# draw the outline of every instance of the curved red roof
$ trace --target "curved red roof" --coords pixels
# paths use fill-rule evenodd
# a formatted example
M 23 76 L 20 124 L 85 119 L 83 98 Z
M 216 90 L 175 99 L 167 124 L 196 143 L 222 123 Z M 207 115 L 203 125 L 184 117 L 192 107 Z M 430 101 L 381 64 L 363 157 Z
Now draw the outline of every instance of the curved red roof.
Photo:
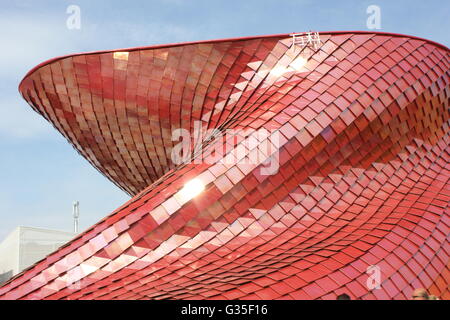
M 399 35 L 364 32 L 320 32 L 321 45 L 292 48 L 292 39 L 288 34 L 117 50 L 67 56 L 48 61 L 29 72 L 20 85 L 22 95 L 34 109 L 51 122 L 90 163 L 134 198 L 68 244 L 0 288 L 0 299 L 99 299 L 183 298 L 328 299 L 345 292 L 358 299 L 407 299 L 414 288 L 423 287 L 444 298 L 449 297 L 449 131 L 449 50 L 445 47 L 423 39 Z M 205 135 L 190 144 L 193 161 L 181 165 L 173 162 L 172 152 L 179 141 L 172 141 L 174 129 L 193 134 L 197 125 Z M 184 186 L 188 181 L 199 183 L 205 189 L 191 198 L 184 195 Z M 372 270 L 380 271 L 380 287 L 372 287 L 368 282 Z M 222 133 L 233 131 L 233 139 L 212 139 L 212 129 Z M 279 169 L 264 175 L 267 159 Z M 266 132 L 251 143 L 245 139 L 254 132 Z M 235 147 L 221 155 L 213 152 L 225 146 Z

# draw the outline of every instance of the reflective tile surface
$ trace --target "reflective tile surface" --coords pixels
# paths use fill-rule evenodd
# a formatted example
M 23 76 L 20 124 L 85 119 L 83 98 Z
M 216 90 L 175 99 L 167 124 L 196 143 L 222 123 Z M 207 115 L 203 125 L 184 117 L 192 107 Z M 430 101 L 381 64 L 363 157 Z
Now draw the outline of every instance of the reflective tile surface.
M 359 32 L 320 33 L 321 45 L 317 48 L 293 46 L 290 34 L 249 38 L 220 40 L 74 55 L 51 60 L 32 70 L 20 84 L 20 92 L 32 107 L 55 126 L 88 161 L 113 182 L 135 197 L 72 241 L 1 287 L 0 299 L 332 299 L 345 292 L 355 299 L 408 299 L 415 288 L 423 287 L 443 299 L 450 299 L 449 284 L 450 193 L 449 134 L 450 62 L 448 49 L 430 41 L 401 35 Z M 193 162 L 178 165 L 173 162 L 172 154 L 179 141 L 173 141 L 173 131 L 181 128 L 194 135 L 196 125 L 204 135 L 192 140 L 188 152 L 193 154 Z M 211 139 L 210 129 L 239 132 L 231 139 Z M 261 136 L 251 143 L 246 142 L 247 132 L 264 131 L 270 134 Z M 236 152 L 215 155 L 212 150 L 231 145 Z M 379 272 L 380 283 L 374 289 L 371 285 L 372 270 Z M 278 169 L 270 174 L 261 173 L 267 165 L 265 161 L 275 164 Z M 240 159 L 258 159 L 247 164 Z

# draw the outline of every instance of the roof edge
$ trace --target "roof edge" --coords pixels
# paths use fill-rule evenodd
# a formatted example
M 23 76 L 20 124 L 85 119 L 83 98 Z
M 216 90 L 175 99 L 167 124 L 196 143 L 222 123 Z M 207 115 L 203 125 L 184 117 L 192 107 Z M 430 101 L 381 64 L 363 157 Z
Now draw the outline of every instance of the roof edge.
M 262 35 L 217 39 L 194 41 L 175 43 L 163 44 L 144 46 L 106 50 L 90 51 L 59 56 L 46 60 L 29 70 L 20 82 L 18 88 L 21 94 L 21 87 L 25 79 L 40 68 L 57 61 L 70 57 L 85 55 L 99 54 L 126 51 L 131 52 L 141 50 L 165 48 L 182 46 L 187 45 L 199 44 L 216 43 L 230 41 L 243 41 L 247 40 L 286 37 L 290 36 L 293 33 L 281 33 L 283 34 Z M 341 34 L 371 34 L 386 35 L 396 37 L 406 37 L 423 41 L 425 41 L 450 52 L 450 49 L 444 45 L 440 43 L 420 37 L 396 33 L 367 31 L 319 31 L 320 34 L 328 34 L 332 35 Z

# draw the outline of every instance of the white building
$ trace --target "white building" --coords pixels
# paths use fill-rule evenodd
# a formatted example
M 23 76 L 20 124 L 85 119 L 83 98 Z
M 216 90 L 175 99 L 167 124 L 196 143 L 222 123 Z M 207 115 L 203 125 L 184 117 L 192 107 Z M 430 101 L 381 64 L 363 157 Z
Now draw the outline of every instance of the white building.
M 4 282 L 45 257 L 70 240 L 75 237 L 76 233 L 30 227 L 19 226 L 4 239 L 0 244 L 0 283 Z

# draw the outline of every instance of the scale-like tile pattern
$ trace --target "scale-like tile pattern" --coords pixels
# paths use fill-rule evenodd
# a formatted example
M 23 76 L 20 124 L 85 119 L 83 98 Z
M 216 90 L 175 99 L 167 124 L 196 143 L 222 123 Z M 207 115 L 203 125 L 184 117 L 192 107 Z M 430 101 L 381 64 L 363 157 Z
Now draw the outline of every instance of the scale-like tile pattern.
M 363 299 L 408 299 L 414 288 L 423 287 L 444 299 L 449 299 L 449 263 L 450 195 L 449 134 L 450 62 L 448 49 L 431 41 L 400 35 L 360 32 L 321 33 L 321 47 L 292 48 L 292 37 L 285 35 L 211 41 L 67 56 L 44 63 L 30 72 L 20 85 L 20 91 L 32 107 L 55 126 L 90 163 L 134 198 L 72 241 L 1 287 L 0 299 L 334 299 L 340 293 Z M 177 142 L 172 140 L 172 131 L 181 128 L 193 133 L 196 125 L 206 134 L 191 143 L 194 162 L 176 166 L 170 158 Z M 180 193 L 185 183 L 194 178 L 201 180 L 207 188 L 192 200 L 183 200 Z M 207 129 L 242 129 L 233 139 L 208 139 Z M 377 288 L 368 287 L 368 267 L 377 266 L 381 273 L 381 285 Z M 246 142 L 246 133 L 266 129 L 272 134 L 251 145 Z M 212 160 L 215 149 L 231 144 L 238 152 L 216 157 L 215 161 L 195 161 L 203 157 Z M 279 170 L 271 175 L 260 174 L 266 159 L 279 162 Z M 258 163 L 242 163 L 237 160 L 257 157 Z

